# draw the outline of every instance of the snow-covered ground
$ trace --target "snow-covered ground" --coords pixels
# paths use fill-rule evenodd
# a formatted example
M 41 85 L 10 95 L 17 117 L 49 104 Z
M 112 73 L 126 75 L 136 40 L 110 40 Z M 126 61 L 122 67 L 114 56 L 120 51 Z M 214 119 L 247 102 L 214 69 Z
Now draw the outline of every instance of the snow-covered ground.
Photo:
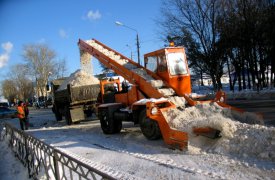
M 138 126 L 135 126 L 131 123 L 124 123 L 124 128 L 120 134 L 112 135 L 106 135 L 102 133 L 98 120 L 82 122 L 78 124 L 70 126 L 65 125 L 65 121 L 56 122 L 50 109 L 31 110 L 30 119 L 32 126 L 27 132 L 42 140 L 46 143 L 59 148 L 75 157 L 87 159 L 100 165 L 106 167 L 122 172 L 135 179 L 274 179 L 275 175 L 275 161 L 270 159 L 252 156 L 244 156 L 245 152 L 223 154 L 216 151 L 212 152 L 205 149 L 201 150 L 197 149 L 183 151 L 168 149 L 163 140 L 151 141 L 147 140 L 142 134 Z M 15 158 L 5 141 L 0 141 L 0 175 L 1 179 L 28 179 L 27 170 L 23 166 L 20 161 Z M 239 137 L 240 139 L 230 141 L 235 144 L 226 144 L 231 147 L 243 146 L 240 143 L 250 137 Z M 220 144 L 215 141 L 204 138 L 205 147 L 210 147 Z M 19 124 L 18 119 L 5 119 L 0 122 L 8 122 L 19 128 Z M 265 137 L 261 137 L 261 141 L 266 141 Z M 257 148 L 257 146 L 250 145 L 251 148 Z M 275 141 L 270 143 L 274 145 Z M 244 148 L 245 151 L 250 149 Z M 223 145 L 220 150 L 222 152 Z M 242 144 L 247 146 L 249 144 Z
M 227 86 L 222 90 L 225 91 L 227 96 L 227 99 L 235 100 L 242 99 L 252 100 L 259 99 L 268 99 L 272 98 L 275 99 L 275 88 L 271 88 L 260 90 L 262 91 L 250 90 L 248 89 L 240 91 L 236 90 L 234 92 L 230 91 L 226 84 L 223 86 Z M 192 88 L 193 96 L 197 96 L 208 95 L 214 97 L 215 93 L 212 87 L 210 86 L 192 86 Z
M 23 166 L 23 165 L 14 155 L 11 150 L 8 146 L 6 141 L 1 139 L 0 144 L 0 179 L 7 180 L 16 180 L 14 179 L 27 180 L 28 178 L 28 172 L 27 168 Z

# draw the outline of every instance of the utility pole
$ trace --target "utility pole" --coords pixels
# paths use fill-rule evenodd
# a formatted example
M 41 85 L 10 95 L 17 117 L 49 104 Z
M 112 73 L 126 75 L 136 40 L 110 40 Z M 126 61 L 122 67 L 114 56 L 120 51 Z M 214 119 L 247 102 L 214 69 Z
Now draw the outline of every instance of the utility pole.
M 116 21 L 115 24 L 119 26 L 123 26 L 136 32 L 136 39 L 137 43 L 136 41 L 137 48 L 138 60 L 138 64 L 140 64 L 140 46 L 138 32 L 137 30 L 131 27 L 127 26 L 122 23 L 118 21 Z

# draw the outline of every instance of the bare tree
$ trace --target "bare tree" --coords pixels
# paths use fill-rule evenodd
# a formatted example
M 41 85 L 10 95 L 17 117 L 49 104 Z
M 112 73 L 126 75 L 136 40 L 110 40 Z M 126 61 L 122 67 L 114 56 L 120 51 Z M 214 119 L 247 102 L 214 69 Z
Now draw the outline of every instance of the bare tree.
M 2 88 L 3 96 L 9 100 L 11 102 L 15 101 L 13 100 L 16 99 L 23 100 L 27 100 L 33 97 L 34 93 L 32 81 L 30 79 L 28 75 L 28 71 L 26 65 L 22 64 L 18 64 L 13 66 L 12 66 L 8 75 L 9 79 L 4 80 L 2 83 Z
M 67 71 L 67 68 L 66 59 L 62 59 L 56 62 L 54 70 L 53 70 L 51 78 L 59 78 L 64 77 Z
M 34 93 L 34 90 L 32 82 L 29 76 L 28 75 L 28 69 L 26 65 L 24 64 L 18 64 L 11 67 L 10 75 L 9 77 L 15 82 L 17 90 L 17 98 L 20 100 L 26 100 L 33 97 Z
M 10 80 L 10 79 L 8 80 L 3 80 L 1 83 L 2 91 L 2 95 L 10 102 L 14 102 L 14 100 L 17 96 L 18 92 L 17 94 L 17 89 L 16 84 L 14 80 Z
M 220 13 L 220 9 L 222 6 L 222 1 L 216 0 L 164 0 L 162 8 L 163 18 L 160 23 L 166 33 L 171 36 L 178 36 L 183 38 L 186 37 L 186 31 L 190 37 L 193 44 L 196 44 L 198 50 L 193 51 L 194 55 L 193 54 L 194 59 L 191 59 L 193 65 L 197 67 L 202 71 L 207 74 L 211 76 L 213 82 L 214 88 L 218 89 L 221 88 L 221 83 L 220 79 L 223 74 L 223 68 L 225 61 L 223 57 L 223 53 L 217 48 L 217 44 L 219 39 L 217 28 L 216 20 Z M 181 45 L 186 45 L 184 44 L 178 44 Z
M 28 44 L 30 45 L 25 45 L 23 48 L 23 57 L 27 63 L 27 67 L 28 67 L 30 73 L 34 78 L 38 92 L 43 96 L 46 96 L 46 87 L 50 73 L 54 72 L 58 72 L 55 69 L 55 60 L 56 55 L 55 51 L 50 49 L 46 44 Z
M 274 40 L 275 18 L 275 2 L 267 0 L 262 1 L 254 0 L 227 0 L 223 10 L 223 14 L 219 20 L 219 24 L 220 38 L 227 49 L 227 53 L 234 68 L 235 78 L 238 82 L 239 91 L 240 90 L 253 87 L 257 87 L 257 89 L 270 85 L 272 81 L 272 74 L 274 74 L 274 63 L 275 53 L 274 49 L 275 45 Z

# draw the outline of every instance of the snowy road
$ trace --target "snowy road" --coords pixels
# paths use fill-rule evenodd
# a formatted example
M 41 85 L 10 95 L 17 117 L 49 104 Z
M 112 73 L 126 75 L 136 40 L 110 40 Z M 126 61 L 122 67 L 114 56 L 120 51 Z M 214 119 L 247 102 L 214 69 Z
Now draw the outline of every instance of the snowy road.
M 259 112 L 263 114 L 264 121 L 266 125 L 270 125 L 275 126 L 275 98 L 269 98 L 271 99 L 258 100 L 260 99 L 248 100 L 233 100 L 227 101 L 227 103 L 235 107 L 237 107 L 245 110 L 251 112 Z
M 31 110 L 30 121 L 33 127 L 27 132 L 49 144 L 60 148 L 79 157 L 85 158 L 116 170 L 124 172 L 137 179 L 216 179 L 273 179 L 275 175 L 275 162 L 249 158 L 242 158 L 236 155 L 228 156 L 203 152 L 204 153 L 196 153 L 188 151 L 169 150 L 162 140 L 152 141 L 147 140 L 141 133 L 140 129 L 134 126 L 130 123 L 125 123 L 122 133 L 114 135 L 106 135 L 102 133 L 98 120 L 82 122 L 78 124 L 70 126 L 65 125 L 65 121 L 56 122 L 50 109 L 41 109 L 39 110 Z M 7 120 L 18 128 L 20 126 L 17 119 Z

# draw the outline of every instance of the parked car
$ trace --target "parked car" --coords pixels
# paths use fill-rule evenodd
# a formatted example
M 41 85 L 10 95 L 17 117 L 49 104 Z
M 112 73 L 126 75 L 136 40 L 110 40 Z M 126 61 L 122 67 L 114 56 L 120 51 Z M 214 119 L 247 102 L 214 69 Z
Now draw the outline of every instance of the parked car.
M 0 108 L 1 106 L 5 107 L 9 107 L 9 106 L 8 102 L 0 102 Z
M 11 109 L 7 107 L 1 106 L 0 109 L 0 116 L 1 120 L 3 118 L 16 118 L 17 116 L 17 110 Z

